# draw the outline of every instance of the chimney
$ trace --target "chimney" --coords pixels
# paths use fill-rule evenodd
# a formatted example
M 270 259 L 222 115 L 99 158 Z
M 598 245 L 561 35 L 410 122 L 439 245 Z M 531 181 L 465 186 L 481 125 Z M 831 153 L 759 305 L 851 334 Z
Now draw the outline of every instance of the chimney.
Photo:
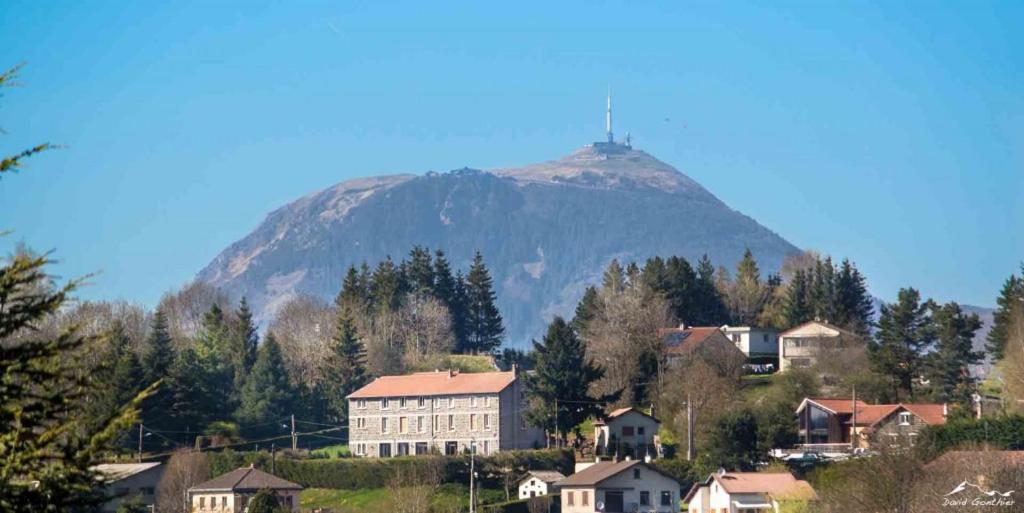
M 943 403 L 943 416 L 944 418 L 948 416 L 948 405 L 947 403 Z
M 511 371 L 513 375 L 513 377 L 514 379 L 517 375 L 517 364 L 515 363 L 513 363 L 511 367 Z
M 681 330 L 685 330 L 686 328 L 686 323 L 683 321 L 681 321 L 679 325 L 679 329 Z

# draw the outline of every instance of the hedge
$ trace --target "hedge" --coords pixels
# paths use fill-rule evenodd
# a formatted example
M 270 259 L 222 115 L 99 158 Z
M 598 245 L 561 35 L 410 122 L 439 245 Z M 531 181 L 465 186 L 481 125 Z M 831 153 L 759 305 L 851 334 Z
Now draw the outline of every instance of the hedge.
M 468 455 L 450 456 L 413 456 L 382 459 L 376 458 L 308 459 L 286 458 L 279 452 L 275 471 L 278 476 L 308 488 L 325 488 L 354 490 L 386 487 L 395 469 L 401 466 L 431 466 L 440 463 L 443 468 L 442 482 L 468 482 L 470 459 Z M 503 487 L 506 475 L 517 478 L 528 470 L 557 470 L 567 475 L 571 474 L 574 466 L 574 457 L 571 449 L 556 449 L 502 452 L 491 456 L 477 456 L 476 463 L 481 484 L 486 487 Z M 209 453 L 209 458 L 212 474 L 216 476 L 252 464 L 264 471 L 271 471 L 271 456 L 267 451 L 239 453 L 227 450 L 219 453 Z
M 1024 415 L 1015 414 L 1006 416 L 985 417 L 979 420 L 969 418 L 952 420 L 943 425 L 930 426 L 922 430 L 920 439 L 917 446 L 927 458 L 936 456 L 948 450 L 964 446 L 983 445 L 1002 450 L 1024 450 Z

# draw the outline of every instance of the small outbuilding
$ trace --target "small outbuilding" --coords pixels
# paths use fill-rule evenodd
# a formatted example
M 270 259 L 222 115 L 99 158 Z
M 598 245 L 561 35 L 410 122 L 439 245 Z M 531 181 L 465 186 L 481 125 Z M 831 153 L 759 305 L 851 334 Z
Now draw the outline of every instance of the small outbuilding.
M 519 482 L 519 499 L 526 499 L 547 495 L 554 492 L 555 488 L 554 484 L 566 477 L 558 471 L 538 470 L 530 470 Z

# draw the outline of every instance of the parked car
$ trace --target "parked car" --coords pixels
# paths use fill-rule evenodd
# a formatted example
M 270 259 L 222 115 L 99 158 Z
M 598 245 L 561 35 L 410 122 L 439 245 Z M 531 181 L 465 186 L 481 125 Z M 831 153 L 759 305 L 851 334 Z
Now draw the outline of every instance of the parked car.
M 828 459 L 819 452 L 810 451 L 790 454 L 782 459 L 787 463 L 799 465 L 811 465 L 823 462 Z

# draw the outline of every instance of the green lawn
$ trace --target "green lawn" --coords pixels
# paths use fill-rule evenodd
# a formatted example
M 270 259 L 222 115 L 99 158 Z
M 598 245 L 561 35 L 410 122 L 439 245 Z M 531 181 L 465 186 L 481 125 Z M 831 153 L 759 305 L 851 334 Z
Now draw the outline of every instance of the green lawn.
M 496 370 L 493 358 L 487 355 L 454 355 L 445 355 L 443 358 L 429 361 L 410 367 L 409 371 L 424 372 L 452 369 L 467 373 L 488 372 L 492 372 Z
M 344 444 L 339 444 L 322 447 L 311 451 L 311 455 L 314 457 L 331 458 L 338 458 L 351 456 L 348 445 Z
M 388 489 L 350 490 L 345 490 L 310 488 L 302 491 L 300 497 L 300 504 L 303 509 L 322 508 L 329 508 L 338 513 L 355 513 L 359 512 L 378 513 L 385 513 L 391 509 L 388 499 L 389 495 Z

